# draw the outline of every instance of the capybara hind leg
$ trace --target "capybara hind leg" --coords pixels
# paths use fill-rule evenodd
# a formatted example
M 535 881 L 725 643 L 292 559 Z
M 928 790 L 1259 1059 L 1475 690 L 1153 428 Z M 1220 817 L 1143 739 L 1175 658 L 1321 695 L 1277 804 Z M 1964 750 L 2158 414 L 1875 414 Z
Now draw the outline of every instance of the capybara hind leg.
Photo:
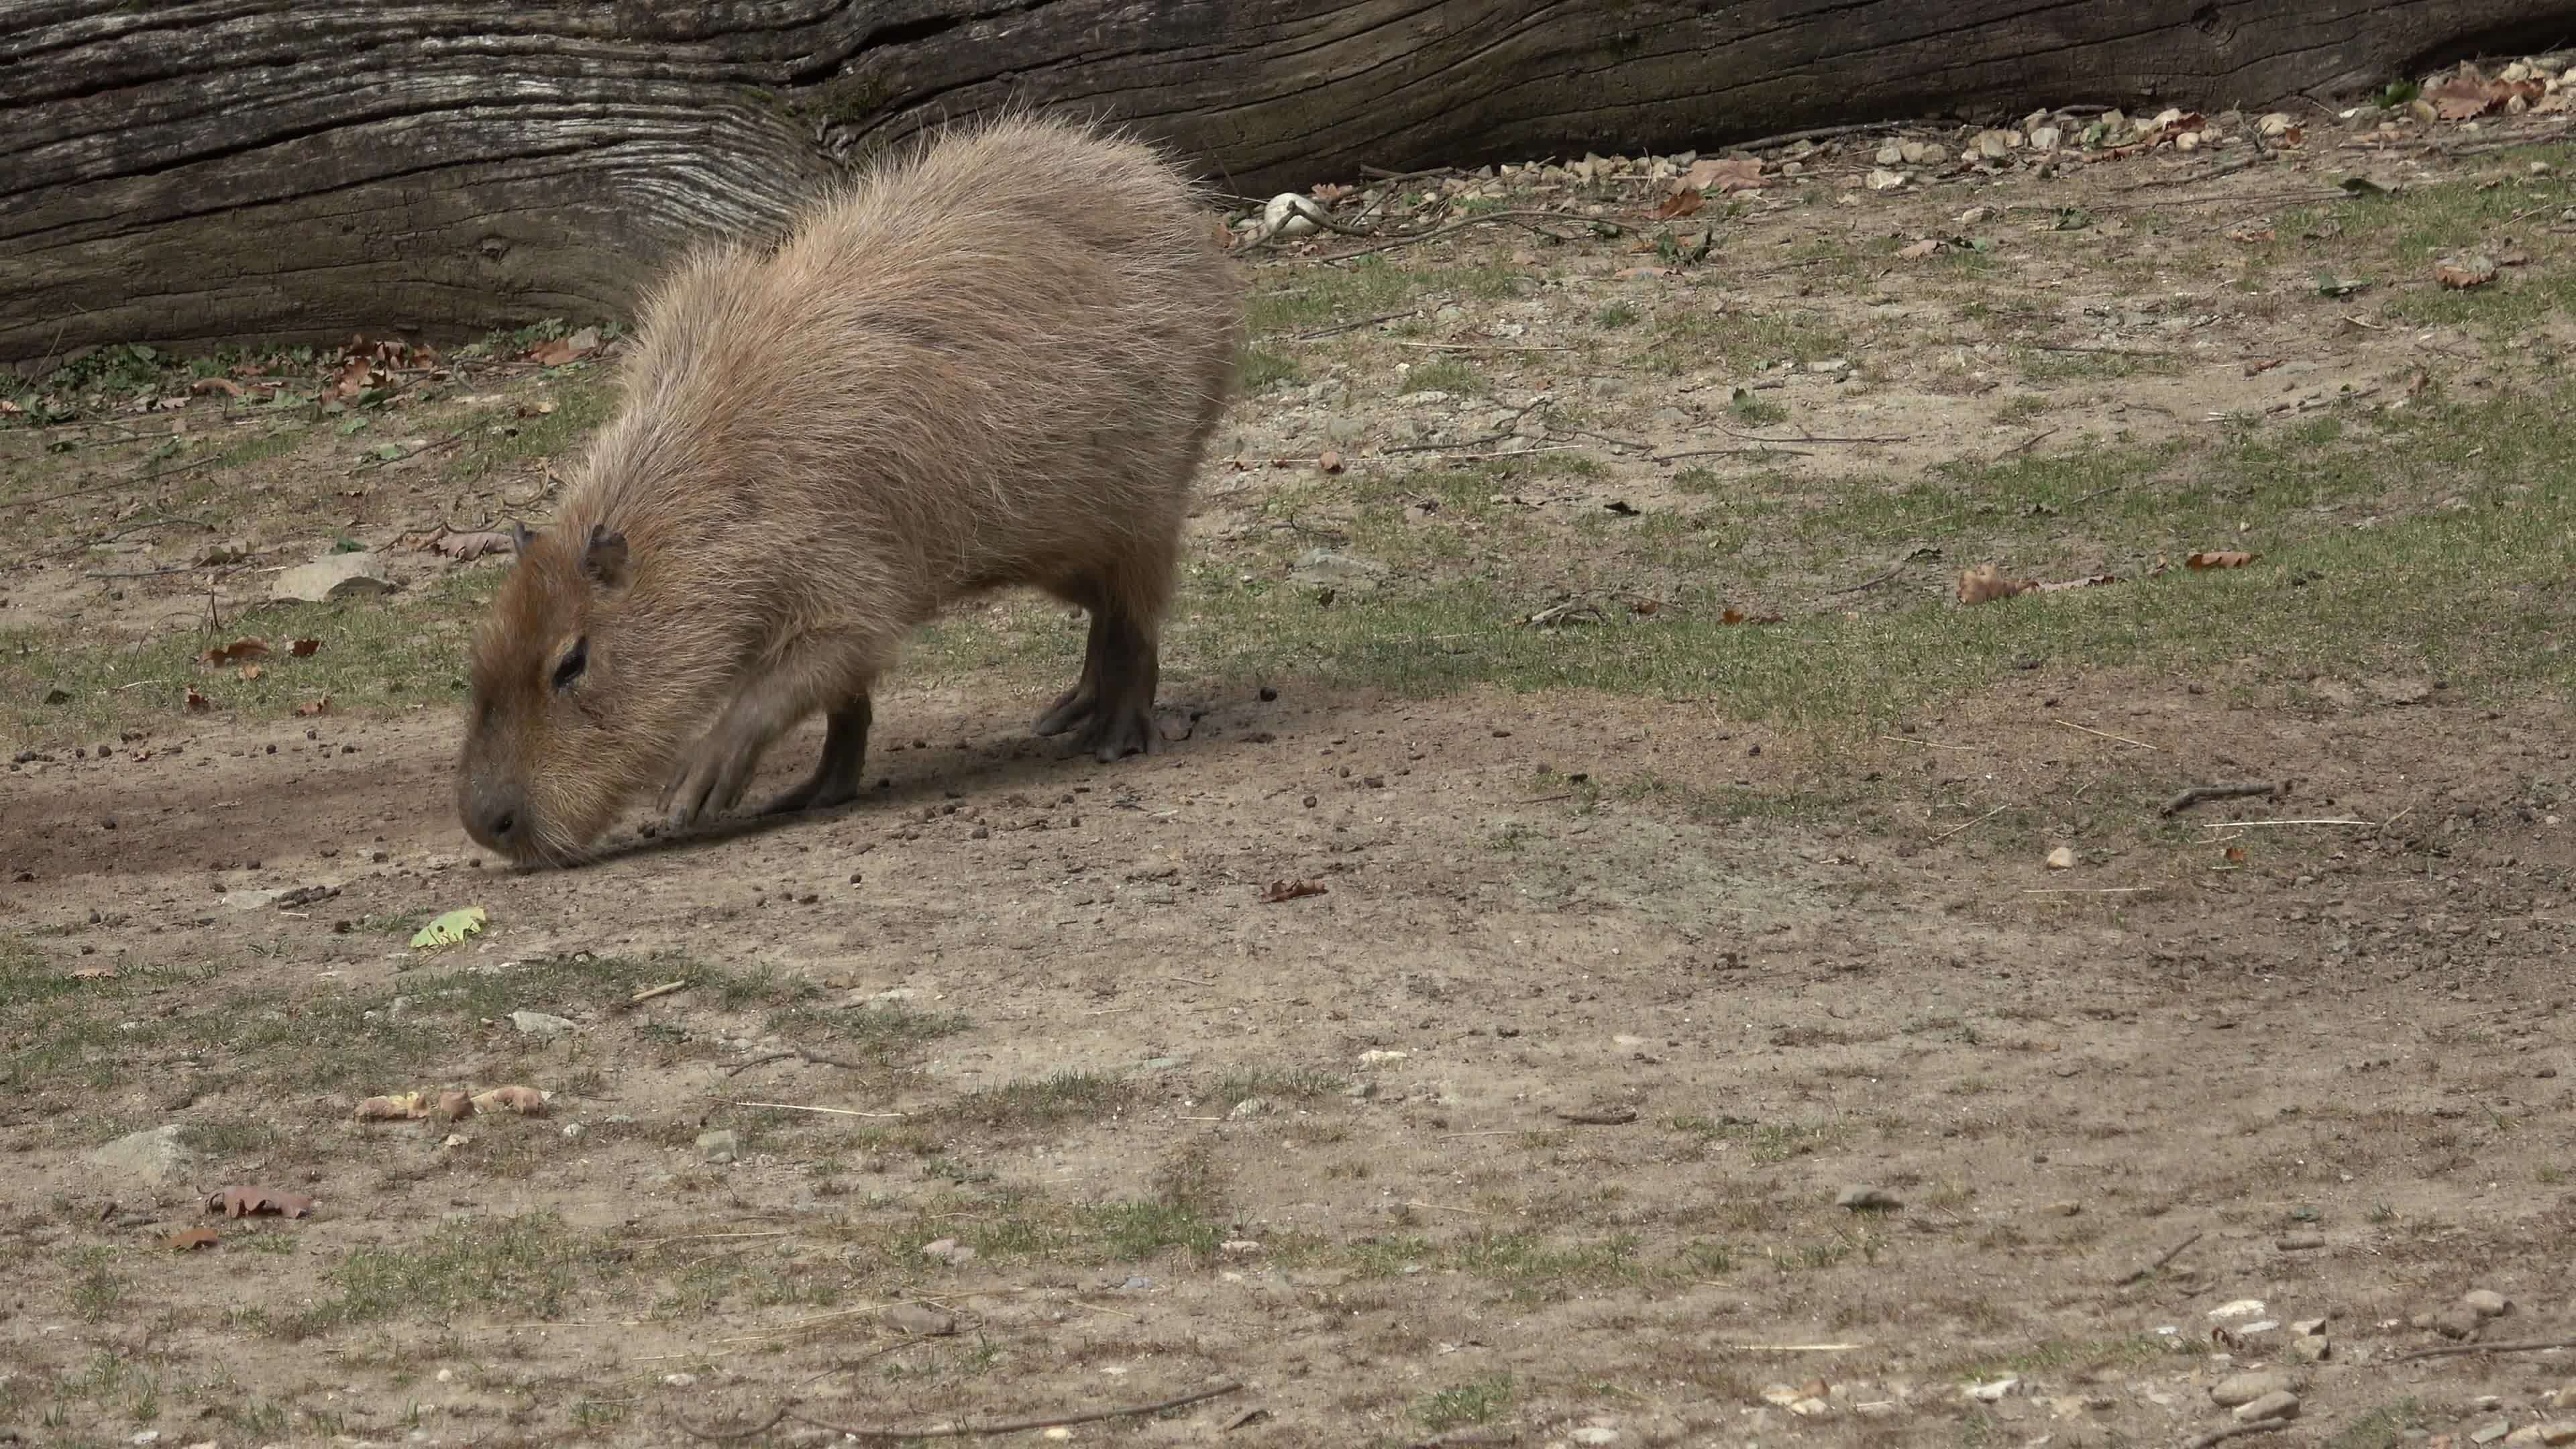
M 783 733 L 820 708 L 847 708 L 847 701 L 864 697 L 879 668 L 880 651 L 876 639 L 809 635 L 788 646 L 738 694 L 715 725 L 686 754 L 660 802 L 673 830 L 733 808 L 740 800 L 765 750 Z
M 864 693 L 850 704 L 828 714 L 826 735 L 817 769 L 807 781 L 773 799 L 762 811 L 767 815 L 828 808 L 850 802 L 860 795 L 861 774 L 872 717 L 872 699 Z
M 1057 735 L 1089 720 L 1096 712 L 1105 639 L 1102 615 L 1095 605 L 1090 617 L 1085 663 L 1074 687 L 1059 696 L 1032 728 L 1041 737 Z

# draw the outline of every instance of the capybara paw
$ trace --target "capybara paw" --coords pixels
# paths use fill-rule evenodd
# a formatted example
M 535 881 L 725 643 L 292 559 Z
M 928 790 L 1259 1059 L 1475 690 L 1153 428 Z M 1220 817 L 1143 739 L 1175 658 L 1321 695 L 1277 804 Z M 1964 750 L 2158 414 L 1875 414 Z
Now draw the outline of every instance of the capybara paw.
M 1092 718 L 1097 712 L 1096 693 L 1086 684 L 1064 692 L 1035 723 L 1032 732 L 1041 737 L 1059 735 Z
M 1164 743 L 1149 709 L 1128 709 L 1095 713 L 1088 728 L 1077 738 L 1072 753 L 1089 752 L 1099 763 L 1109 763 L 1130 754 L 1152 755 L 1161 752 Z
M 860 793 L 858 786 L 850 781 L 829 781 L 817 778 L 808 781 L 775 797 L 763 807 L 760 813 L 767 815 L 789 814 L 834 808 L 855 801 Z
M 668 828 L 678 830 L 731 809 L 743 796 L 751 772 L 752 758 L 748 751 L 720 747 L 712 737 L 701 744 L 667 790 L 664 798 Z

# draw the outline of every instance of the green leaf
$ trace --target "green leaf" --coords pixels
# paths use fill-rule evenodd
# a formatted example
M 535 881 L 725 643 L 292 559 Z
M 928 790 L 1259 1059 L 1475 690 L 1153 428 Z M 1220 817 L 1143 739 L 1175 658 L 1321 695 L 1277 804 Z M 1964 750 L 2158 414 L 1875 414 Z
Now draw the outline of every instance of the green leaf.
M 467 936 L 481 932 L 488 917 L 484 907 L 472 906 L 449 912 L 434 919 L 412 936 L 410 944 L 415 948 L 429 948 L 459 943 Z

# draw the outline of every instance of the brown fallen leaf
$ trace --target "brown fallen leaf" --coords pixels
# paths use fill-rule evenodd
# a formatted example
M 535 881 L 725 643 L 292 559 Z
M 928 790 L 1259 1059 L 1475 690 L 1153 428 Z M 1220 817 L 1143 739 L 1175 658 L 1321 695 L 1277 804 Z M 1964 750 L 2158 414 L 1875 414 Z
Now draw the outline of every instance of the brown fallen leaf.
M 1328 474 L 1335 474 L 1343 471 L 1344 462 L 1341 456 L 1336 450 L 1326 449 L 1321 454 L 1318 460 L 1319 469 Z
M 331 696 L 325 695 L 318 699 L 306 704 L 296 706 L 293 713 L 300 717 L 312 717 L 329 713 L 331 708 Z
M 255 637 L 246 637 L 227 645 L 210 648 L 203 657 L 208 663 L 220 666 L 263 657 L 271 651 L 265 640 Z
M 1649 599 L 1640 599 L 1632 602 L 1631 611 L 1641 616 L 1652 617 L 1660 611 L 1661 606 L 1660 601 Z
M 206 1227 L 196 1227 L 170 1234 L 163 1239 L 165 1246 L 178 1251 L 187 1251 L 217 1247 L 222 1239 L 216 1230 Z
M 1752 614 L 1730 606 L 1724 609 L 1719 617 L 1719 622 L 1724 625 L 1752 624 L 1763 625 L 1781 623 L 1784 617 L 1778 614 Z
M 1996 564 L 1985 563 L 1963 571 L 1957 584 L 1957 595 L 1962 606 L 2008 598 L 2038 588 L 2036 581 L 2013 581 L 2005 578 Z
M 2227 846 L 2223 853 L 2223 858 L 2230 863 L 2241 864 L 2247 859 L 2247 854 L 2243 846 Z
M 1722 192 L 1758 188 L 1761 184 L 1762 163 L 1755 157 L 1731 156 L 1702 158 L 1693 164 L 1682 179 L 1683 188 L 1705 192 L 1713 191 Z
M 67 973 L 71 979 L 94 980 L 108 980 L 117 979 L 119 972 L 115 967 L 101 964 L 78 967 Z
M 261 665 L 255 663 L 242 666 L 238 676 L 246 681 L 258 679 L 264 673 Z
M 315 1205 L 315 1198 L 266 1188 L 234 1186 L 226 1188 L 210 1196 L 205 1204 L 209 1212 L 221 1212 L 229 1218 L 265 1213 L 298 1219 L 309 1213 Z
M 527 355 L 529 359 L 545 366 L 559 366 L 579 358 L 583 353 L 567 339 L 552 339 L 532 349 Z
M 2498 263 L 2488 256 L 2473 253 L 2438 259 L 2434 271 L 2435 279 L 2444 286 L 2463 290 L 2482 286 L 2495 280 L 2498 273 Z
M 2196 551 L 2187 556 L 2184 562 L 2186 567 L 2193 570 L 2231 569 L 2247 565 L 2261 557 L 2259 553 L 2236 551 Z
M 2268 243 L 2276 240 L 2277 234 L 2276 229 L 2271 227 L 2240 227 L 2230 231 L 2228 235 L 2230 239 L 2242 243 L 2251 244 Z
M 321 641 L 313 638 L 306 638 L 292 641 L 288 650 L 292 656 L 298 658 L 309 657 L 321 647 Z
M 517 411 L 520 416 L 541 416 L 553 414 L 559 404 L 552 400 L 540 400 L 532 402 L 524 402 L 519 405 Z
M 1923 238 L 1907 245 L 1896 254 L 1902 259 L 1917 260 L 1931 256 L 1939 250 L 1942 244 L 1937 238 Z
M 1698 212 L 1703 204 L 1703 193 L 1696 189 L 1686 186 L 1663 199 L 1652 214 L 1659 219 L 1677 219 L 1690 216 Z
M 1274 880 L 1257 898 L 1263 903 L 1279 903 L 1326 893 L 1326 889 L 1320 882 L 1283 880 Z
M 504 1085 L 475 1095 L 471 1100 L 473 1107 L 480 1111 L 503 1109 L 522 1115 L 543 1116 L 547 1109 L 547 1097 L 543 1091 L 520 1085 Z
M 226 396 L 235 397 L 241 396 L 245 390 L 240 384 L 221 377 L 203 377 L 194 380 L 190 385 L 190 392 L 202 395 L 220 393 Z
M 188 712 L 208 712 L 212 709 L 211 702 L 192 686 L 187 689 L 184 705 Z
M 511 535 L 500 531 L 487 530 L 466 533 L 444 532 L 430 542 L 430 547 L 440 554 L 458 561 L 470 561 L 488 554 L 509 553 L 513 547 Z
M 2469 120 L 2506 105 L 2517 96 L 2528 104 L 2543 99 L 2547 87 L 2537 80 L 2511 82 L 2488 79 L 2473 66 L 2463 66 L 2460 74 L 2433 87 L 2423 93 L 2441 119 L 2454 121 Z
M 2251 377 L 2280 366 L 2285 359 L 2277 357 L 2248 360 L 2244 365 L 2244 376 Z

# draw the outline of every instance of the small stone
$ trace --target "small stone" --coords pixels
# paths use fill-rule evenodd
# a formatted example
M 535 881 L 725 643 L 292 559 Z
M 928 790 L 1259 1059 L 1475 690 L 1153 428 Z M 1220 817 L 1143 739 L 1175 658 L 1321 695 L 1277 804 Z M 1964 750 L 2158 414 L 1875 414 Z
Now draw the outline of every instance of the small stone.
M 2287 112 L 2271 112 L 2260 117 L 2257 123 L 2257 128 L 2261 135 L 2267 138 L 2275 138 L 2285 135 L 2295 123 L 2293 117 Z
M 1372 1049 L 1361 1053 L 1358 1058 L 1358 1063 L 1365 1066 L 1391 1064 L 1406 1060 L 1409 1054 L 1401 1050 Z
M 954 1265 L 960 1265 L 972 1260 L 976 1255 L 975 1248 L 961 1244 L 952 1238 L 942 1238 L 924 1246 L 922 1251 L 925 1256 Z
M 1616 1442 L 1620 1432 L 1614 1427 L 1599 1425 L 1585 1425 L 1570 1430 L 1567 1437 L 1574 1443 L 1589 1445 L 1607 1445 Z
M 1903 174 L 1883 168 L 1873 169 L 1868 175 L 1867 184 L 1870 190 L 1882 192 L 1900 188 L 1906 184 L 1906 178 Z
M 1842 1190 L 1835 1200 L 1835 1205 L 1853 1211 L 1875 1210 L 1890 1211 L 1903 1207 L 1901 1200 L 1884 1190 L 1869 1185 L 1853 1185 Z
M 668 1386 L 682 1388 L 691 1387 L 697 1380 L 696 1375 L 683 1371 L 665 1374 L 661 1381 Z
M 1314 233 L 1317 225 L 1314 219 L 1323 209 L 1311 199 L 1294 192 L 1283 192 L 1272 197 L 1265 205 L 1262 224 L 1278 235 L 1299 236 Z
M 544 1038 L 560 1036 L 574 1029 L 574 1023 L 567 1018 L 539 1012 L 522 1010 L 510 1013 L 509 1018 L 514 1028 L 523 1034 Z
M 1972 139 L 1971 146 L 1976 153 L 1987 159 L 1999 159 L 2007 155 L 2018 142 L 2019 138 L 2012 133 L 2001 130 L 1989 129 L 1980 132 Z
M 2304 1364 L 2312 1364 L 2325 1361 L 2331 1354 L 2330 1340 L 2321 1335 L 2310 1334 L 2294 1338 L 2284 1350 L 2284 1356 L 2291 1361 Z
M 2049 870 L 2064 870 L 2073 868 L 2077 862 L 2077 857 L 2071 847 L 2059 846 L 2048 852 L 2045 863 Z
M 2050 1205 L 2049 1211 L 2056 1215 L 2070 1217 L 2078 1215 L 2083 1211 L 2083 1202 L 2076 1200 L 2061 1200 Z
M 2045 152 L 2055 151 L 2062 142 L 2062 132 L 2059 127 L 2052 125 L 2044 125 L 2033 128 L 2028 134 L 2028 142 L 2033 149 Z
M 694 1142 L 704 1160 L 715 1165 L 736 1161 L 739 1155 L 739 1138 L 735 1131 L 728 1129 L 718 1129 L 700 1133 Z
M 1970 1386 L 1967 1391 L 1969 1396 L 1981 1402 L 1991 1403 L 1998 1402 L 2014 1392 L 2021 1380 L 2015 1376 L 2007 1376 L 1996 1380 Z
M 1254 1096 L 1239 1101 L 1228 1113 L 1228 1120 L 1246 1120 L 1264 1115 L 1271 1109 L 1271 1105 L 1265 1098 Z
M 2539 1426 L 2541 1431 L 2540 1442 L 2546 1445 L 2557 1446 L 2576 1444 L 2576 1420 L 2555 1422 Z
M 2224 1407 L 2239 1407 L 2289 1389 L 2291 1381 L 2287 1375 L 2276 1371 L 2256 1371 L 2236 1374 L 2221 1380 L 2208 1391 L 2212 1401 Z
M 2494 1290 L 2480 1289 L 2465 1293 L 2461 1303 L 2482 1318 L 2490 1318 L 2503 1316 L 2510 1312 L 2513 1306 L 2510 1300 Z
M 2206 1317 L 2215 1321 L 2227 1321 L 2242 1318 L 2250 1318 L 2263 1314 L 2265 1301 L 2257 1299 L 2238 1299 L 2221 1305 L 2209 1311 Z
M 125 1135 L 94 1150 L 89 1156 L 92 1164 L 134 1176 L 149 1185 L 159 1186 L 171 1181 L 194 1156 L 178 1140 L 183 1128 L 177 1124 L 170 1124 Z
M 2293 1320 L 2290 1325 L 2293 1334 L 2299 1336 L 2309 1336 L 2321 1333 L 2328 1320 L 2324 1316 L 2299 1320 Z
M 2325 1246 L 2326 1240 L 2322 1234 L 2312 1233 L 2296 1233 L 2285 1235 L 2277 1241 L 2277 1248 L 2286 1251 L 2297 1251 L 2317 1249 Z
M 1877 165 L 1883 167 L 1892 167 L 1903 163 L 1908 159 L 1904 154 L 1904 146 L 1898 143 L 1891 143 L 1882 147 L 1875 153 L 1874 160 Z
M 2503 1439 L 2511 1432 L 2510 1421 L 2500 1419 L 2481 1426 L 2470 1434 L 2470 1442 L 2481 1445 L 2491 1444 Z
M 2293 1419 L 2299 1416 L 2301 1404 L 2297 1395 L 2286 1390 L 2268 1393 L 2236 1407 L 2234 1411 L 2235 1420 L 2246 1423 Z

